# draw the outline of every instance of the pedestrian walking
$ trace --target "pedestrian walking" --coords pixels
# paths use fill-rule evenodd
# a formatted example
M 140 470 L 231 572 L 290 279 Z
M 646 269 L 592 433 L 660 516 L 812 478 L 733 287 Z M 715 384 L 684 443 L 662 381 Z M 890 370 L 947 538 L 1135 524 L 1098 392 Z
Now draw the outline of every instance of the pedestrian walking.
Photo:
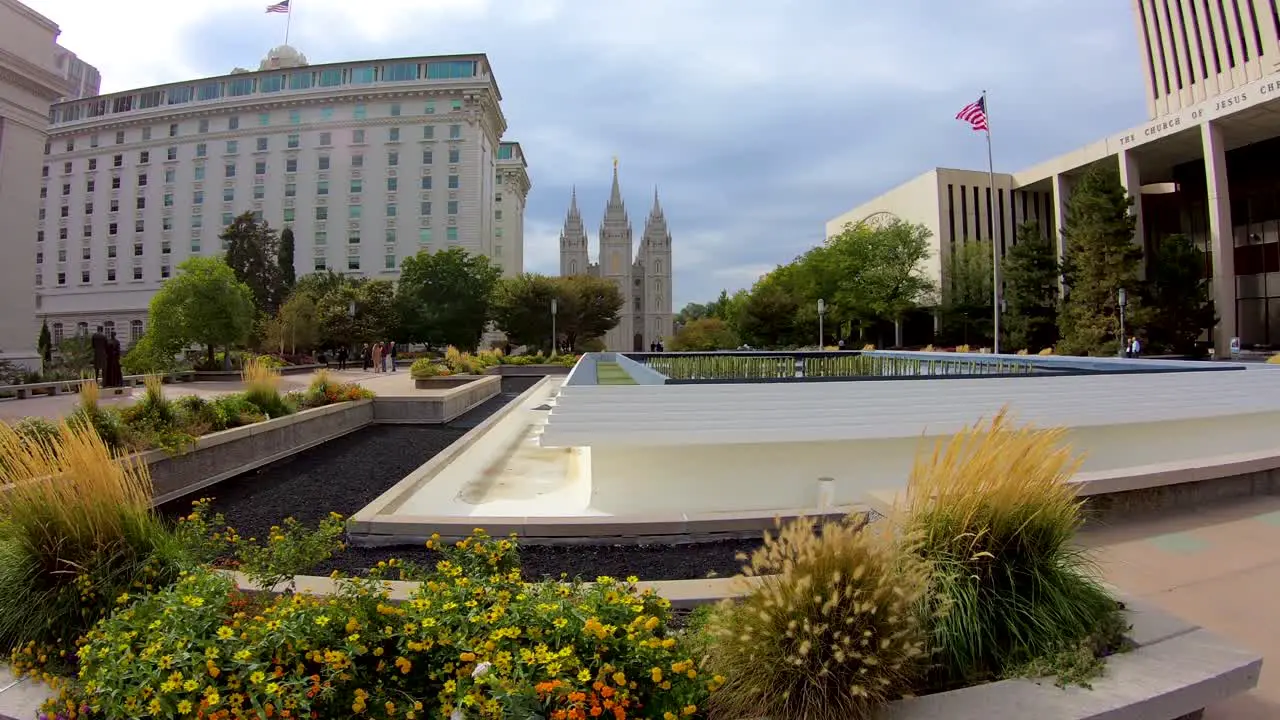
M 372 363 L 372 348 L 368 343 L 364 343 L 361 347 L 362 371 L 368 372 L 371 367 Z
M 336 353 L 340 371 L 345 370 L 348 353 L 346 346 L 343 346 L 338 349 Z
M 383 346 L 381 342 L 378 342 L 373 345 L 372 354 L 372 358 L 373 372 L 377 373 L 382 372 L 385 368 L 383 362 Z
M 394 340 L 387 342 L 387 355 L 389 358 L 389 362 L 390 372 L 395 372 L 396 366 L 396 362 L 397 346 Z

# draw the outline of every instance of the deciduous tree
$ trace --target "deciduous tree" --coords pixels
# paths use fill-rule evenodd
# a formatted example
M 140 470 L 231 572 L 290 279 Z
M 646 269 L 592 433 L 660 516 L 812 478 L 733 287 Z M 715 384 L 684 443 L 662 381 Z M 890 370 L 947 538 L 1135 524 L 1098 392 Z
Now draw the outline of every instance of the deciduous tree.
M 582 275 L 558 278 L 560 292 L 558 298 L 557 331 L 567 347 L 576 350 L 581 349 L 585 343 L 603 336 L 617 325 L 624 302 L 622 295 L 616 284 L 610 280 Z
M 308 292 L 293 292 L 271 320 L 266 340 L 274 347 L 278 347 L 282 355 L 287 347 L 295 355 L 299 349 L 308 350 L 314 347 L 320 338 L 320 328 L 317 313 L 317 303 Z
M 395 298 L 403 340 L 470 349 L 477 345 L 489 319 L 489 306 L 495 285 L 501 275 L 500 268 L 481 255 L 471 255 L 457 247 L 433 253 L 423 251 L 403 261 Z
M 335 286 L 318 299 L 316 305 L 316 316 L 322 345 L 332 347 L 350 347 L 358 344 L 390 339 L 396 324 L 395 287 L 389 280 L 346 280 Z
M 1067 354 L 1115 355 L 1120 347 L 1118 290 L 1127 289 L 1129 317 L 1140 318 L 1139 295 L 1139 273 L 1143 250 L 1134 241 L 1136 221 L 1131 211 L 1133 200 L 1121 185 L 1117 167 L 1094 166 L 1085 173 L 1072 191 L 1062 232 L 1066 248 L 1063 270 L 1067 293 L 1059 319 L 1060 349 Z
M 490 310 L 495 326 L 504 333 L 512 344 L 550 349 L 552 330 L 551 302 L 554 298 L 557 302 L 557 316 L 571 309 L 567 303 L 559 303 L 565 289 L 561 278 L 552 278 L 538 274 L 527 273 L 514 277 L 500 279 L 495 286 Z
M 968 240 L 956 243 L 944 268 L 946 279 L 940 310 L 943 335 L 950 340 L 965 344 L 986 344 L 991 341 L 993 325 L 992 268 L 992 242 Z
M 710 351 L 735 348 L 739 346 L 739 340 L 736 334 L 723 320 L 713 317 L 705 317 L 692 320 L 682 325 L 670 340 L 668 351 Z
M 238 279 L 233 271 L 221 258 L 193 257 L 179 265 L 177 275 L 163 283 L 150 302 L 147 335 L 153 351 L 173 356 L 192 344 L 205 345 L 209 364 L 213 362 L 216 347 L 229 349 L 246 341 L 251 331 L 255 315 L 253 291 Z

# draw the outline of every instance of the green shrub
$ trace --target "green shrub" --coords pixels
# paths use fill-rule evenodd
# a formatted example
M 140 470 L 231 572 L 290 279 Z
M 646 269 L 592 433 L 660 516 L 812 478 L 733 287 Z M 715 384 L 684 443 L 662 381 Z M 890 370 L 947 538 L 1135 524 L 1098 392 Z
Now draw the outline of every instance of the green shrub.
M 268 418 L 282 417 L 293 413 L 295 409 L 288 404 L 279 392 L 280 375 L 277 369 L 257 358 L 253 358 L 246 362 L 242 371 L 242 378 L 246 388 L 244 395 L 245 399 L 256 407 Z
M 1063 430 L 1010 429 L 1003 411 L 987 426 L 974 426 L 943 444 L 931 455 L 918 460 L 907 483 L 907 529 L 921 538 L 921 555 L 932 564 L 931 602 L 946 605 L 948 612 L 934 622 L 933 634 L 942 682 L 970 682 L 1008 674 L 1015 667 L 1098 642 L 1107 645 L 1119 641 L 1119 606 L 1100 583 L 1089 555 L 1071 542 L 1081 522 L 1080 501 L 1069 481 L 1079 462 L 1062 442 Z M 1098 631 L 1111 637 L 1097 638 Z
M 744 599 L 722 603 L 709 622 L 708 670 L 725 676 L 724 686 L 711 698 L 714 715 L 729 718 L 757 717 L 856 720 L 872 717 L 883 704 L 911 692 L 925 669 L 927 626 L 919 611 L 928 582 L 927 566 L 908 544 L 894 538 L 889 523 L 866 528 L 863 520 L 826 523 L 816 535 L 814 522 L 805 519 L 785 526 L 752 555 L 746 574 L 760 581 Z
M 13 425 L 13 429 L 28 443 L 36 443 L 47 445 L 53 442 L 58 438 L 59 432 L 58 425 L 42 417 L 26 417 Z
M 423 357 L 414 360 L 410 367 L 410 375 L 414 380 L 425 379 L 440 376 L 445 376 L 450 374 L 449 369 L 428 358 Z
M 129 458 L 115 459 L 100 435 L 84 422 L 62 425 L 48 444 L 30 444 L 12 427 L 0 422 L 0 454 L 7 466 L 4 491 L 0 493 L 0 649 L 47 656 L 56 666 L 66 667 L 69 660 L 64 654 L 85 631 L 134 594 L 150 591 L 176 578 L 179 557 L 175 542 L 151 510 L 151 484 L 146 465 Z
M 261 422 L 267 419 L 266 415 L 242 393 L 236 393 L 216 397 L 209 402 L 210 412 L 224 419 L 224 429 L 228 429 Z

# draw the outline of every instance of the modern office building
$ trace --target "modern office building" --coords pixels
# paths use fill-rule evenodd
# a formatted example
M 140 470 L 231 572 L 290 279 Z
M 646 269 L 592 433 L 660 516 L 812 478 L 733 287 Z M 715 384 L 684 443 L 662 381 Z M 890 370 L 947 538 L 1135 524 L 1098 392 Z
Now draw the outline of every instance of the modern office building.
M 55 51 L 59 26 L 14 0 L 0 0 L 0 107 L 0 227 L 4 228 L 3 260 L 0 264 L 0 358 L 32 367 L 38 367 L 36 307 L 31 261 L 37 254 L 37 214 L 40 202 L 37 196 L 37 181 L 42 161 L 41 153 L 46 141 L 47 119 L 50 103 L 67 93 L 65 82 L 55 68 Z
M 100 72 L 93 66 L 78 58 L 76 54 L 60 46 L 56 46 L 54 60 L 56 69 L 67 81 L 67 94 L 61 100 L 71 100 L 95 96 L 100 93 L 101 81 Z
M 271 50 L 258 69 L 56 104 L 52 109 L 41 186 L 34 275 L 42 315 L 56 337 L 101 326 L 115 330 L 126 343 L 142 335 L 150 297 L 187 257 L 222 254 L 221 233 L 236 215 L 249 211 L 278 228 L 293 228 L 297 274 L 327 269 L 360 276 L 395 279 L 402 259 L 421 251 L 457 247 L 493 258 L 508 275 L 522 272 L 523 211 L 530 184 L 520 145 L 500 142 L 506 128 L 497 84 L 485 55 L 402 58 L 310 66 L 299 51 L 285 45 Z
M 655 342 L 665 342 L 674 332 L 671 234 L 655 188 L 653 202 L 638 248 L 634 245 L 632 226 L 621 194 L 617 165 L 615 161 L 610 197 L 598 233 L 598 263 L 590 262 L 587 233 L 577 203 L 576 190 L 571 194 L 570 203 L 561 237 L 560 272 L 561 276 L 588 275 L 609 279 L 617 285 L 624 300 L 618 325 L 606 333 L 604 340 L 607 350 L 644 352 Z
M 946 290 L 946 269 L 955 243 L 1000 237 L 1002 252 L 1013 242 L 1015 226 L 1030 219 L 1064 251 L 1061 230 L 1075 177 L 1097 164 L 1118 168 L 1123 184 L 1134 198 L 1138 229 L 1135 241 L 1148 250 L 1163 238 L 1179 232 L 1192 238 L 1204 253 L 1219 322 L 1212 341 L 1219 356 L 1227 354 L 1235 337 L 1245 346 L 1280 346 L 1280 151 L 1280 9 L 1274 0 L 1132 0 L 1141 56 L 1147 78 L 1148 121 L 1028 169 L 995 175 L 994 197 L 987 173 L 938 167 L 827 222 L 828 237 L 849 223 L 882 213 L 925 224 L 934 232 L 935 251 L 929 269 Z

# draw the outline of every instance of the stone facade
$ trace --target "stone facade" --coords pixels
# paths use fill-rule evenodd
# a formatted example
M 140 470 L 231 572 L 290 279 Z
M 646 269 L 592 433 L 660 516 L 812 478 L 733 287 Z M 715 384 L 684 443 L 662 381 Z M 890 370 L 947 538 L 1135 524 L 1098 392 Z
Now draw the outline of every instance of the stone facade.
M 653 203 L 637 250 L 633 241 L 633 231 L 620 190 L 617 166 L 615 162 L 610 198 L 598 234 L 598 263 L 590 262 L 587 236 L 574 191 L 561 236 L 560 271 L 561 276 L 588 275 L 609 279 L 618 286 L 624 299 L 619 324 L 604 337 L 606 349 L 612 351 L 647 351 L 654 342 L 665 342 L 673 334 L 672 265 L 671 235 L 655 188 Z

